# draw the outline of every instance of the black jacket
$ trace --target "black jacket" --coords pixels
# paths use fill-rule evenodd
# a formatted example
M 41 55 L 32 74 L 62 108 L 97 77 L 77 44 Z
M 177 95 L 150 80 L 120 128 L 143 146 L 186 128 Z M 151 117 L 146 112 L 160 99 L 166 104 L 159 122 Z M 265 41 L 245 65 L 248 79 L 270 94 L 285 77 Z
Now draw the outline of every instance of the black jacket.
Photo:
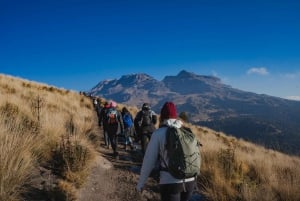
M 142 110 L 138 112 L 134 120 L 134 124 L 135 128 L 138 133 L 138 134 L 153 133 L 156 128 L 155 125 L 157 122 L 157 116 L 154 111 L 150 110 Z M 150 115 L 151 122 L 149 123 L 151 124 L 143 125 L 143 119 L 146 114 L 147 112 L 147 115 Z

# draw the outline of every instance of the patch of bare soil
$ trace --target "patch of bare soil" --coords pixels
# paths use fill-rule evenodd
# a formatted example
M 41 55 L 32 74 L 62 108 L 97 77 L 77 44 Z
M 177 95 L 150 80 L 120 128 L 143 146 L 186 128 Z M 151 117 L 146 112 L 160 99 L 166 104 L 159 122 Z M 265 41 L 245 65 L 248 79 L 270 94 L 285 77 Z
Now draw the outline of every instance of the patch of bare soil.
M 60 201 L 65 200 L 67 199 L 65 194 L 58 188 L 58 184 L 59 178 L 58 173 L 53 170 L 53 166 L 49 163 L 47 163 L 37 167 L 33 170 L 31 175 L 30 182 L 28 183 L 24 186 L 25 190 L 23 194 L 20 196 L 22 196 L 22 200 L 27 201 Z
M 127 151 L 124 150 L 124 145 L 120 144 L 118 149 L 119 155 L 119 160 L 115 159 L 112 155 L 112 149 L 106 149 L 102 143 L 98 150 L 99 155 L 98 156 L 85 185 L 79 190 L 78 195 L 78 201 L 134 201 L 132 200 L 141 201 L 156 201 L 160 200 L 159 191 L 157 183 L 153 178 L 149 178 L 146 187 L 142 194 L 137 192 L 135 189 L 138 180 L 140 168 L 142 160 L 142 155 L 140 149 Z

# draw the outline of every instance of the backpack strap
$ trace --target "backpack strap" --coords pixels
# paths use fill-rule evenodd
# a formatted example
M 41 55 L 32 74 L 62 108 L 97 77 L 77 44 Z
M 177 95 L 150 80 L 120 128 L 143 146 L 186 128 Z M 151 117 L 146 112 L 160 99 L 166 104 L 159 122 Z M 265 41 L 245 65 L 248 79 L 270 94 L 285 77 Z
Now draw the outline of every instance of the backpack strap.
M 168 172 L 169 170 L 167 162 L 165 161 L 163 156 L 160 156 L 161 160 L 165 166 L 166 167 L 162 167 L 160 164 L 160 169 L 161 171 L 165 171 Z M 164 152 L 168 151 L 167 150 L 167 146 L 166 148 L 167 144 L 167 140 L 168 130 L 170 127 L 166 125 L 163 125 L 159 128 L 165 127 L 167 128 L 165 138 L 166 138 L 164 148 Z
M 141 124 L 143 122 L 144 114 L 145 116 L 147 112 L 148 114 L 146 115 L 149 115 L 151 122 L 152 120 L 152 112 L 153 111 L 149 110 L 144 111 L 146 110 L 142 110 L 141 120 Z

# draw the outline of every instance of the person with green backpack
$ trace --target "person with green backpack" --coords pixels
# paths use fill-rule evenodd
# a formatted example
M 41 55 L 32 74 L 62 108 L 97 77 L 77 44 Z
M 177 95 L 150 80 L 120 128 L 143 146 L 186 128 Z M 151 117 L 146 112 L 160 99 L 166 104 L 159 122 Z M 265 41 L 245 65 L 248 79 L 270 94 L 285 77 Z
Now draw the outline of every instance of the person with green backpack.
M 193 192 L 196 187 L 196 178 L 200 171 L 201 160 L 200 153 L 200 144 L 190 129 L 183 126 L 183 122 L 177 118 L 177 113 L 175 104 L 172 102 L 166 102 L 163 106 L 160 113 L 160 127 L 153 133 L 145 153 L 139 179 L 136 189 L 140 192 L 142 191 L 147 180 L 151 173 L 159 162 L 160 170 L 159 183 L 161 198 L 162 201 L 188 201 L 191 197 Z

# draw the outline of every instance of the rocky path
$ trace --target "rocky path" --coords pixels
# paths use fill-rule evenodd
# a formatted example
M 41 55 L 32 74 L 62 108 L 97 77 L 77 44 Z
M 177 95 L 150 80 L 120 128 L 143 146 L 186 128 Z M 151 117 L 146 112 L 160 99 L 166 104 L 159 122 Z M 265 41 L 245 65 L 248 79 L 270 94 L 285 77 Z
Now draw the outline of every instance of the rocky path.
M 138 180 L 142 157 L 140 149 L 133 151 L 126 151 L 123 149 L 123 145 L 119 145 L 119 159 L 117 160 L 112 157 L 112 150 L 100 146 L 98 150 L 98 156 L 85 185 L 79 190 L 78 195 L 78 201 L 134 201 L 132 200 L 141 201 L 159 201 L 159 196 L 158 189 L 155 179 L 150 178 L 147 183 L 146 190 L 141 194 L 135 191 L 135 187 Z

